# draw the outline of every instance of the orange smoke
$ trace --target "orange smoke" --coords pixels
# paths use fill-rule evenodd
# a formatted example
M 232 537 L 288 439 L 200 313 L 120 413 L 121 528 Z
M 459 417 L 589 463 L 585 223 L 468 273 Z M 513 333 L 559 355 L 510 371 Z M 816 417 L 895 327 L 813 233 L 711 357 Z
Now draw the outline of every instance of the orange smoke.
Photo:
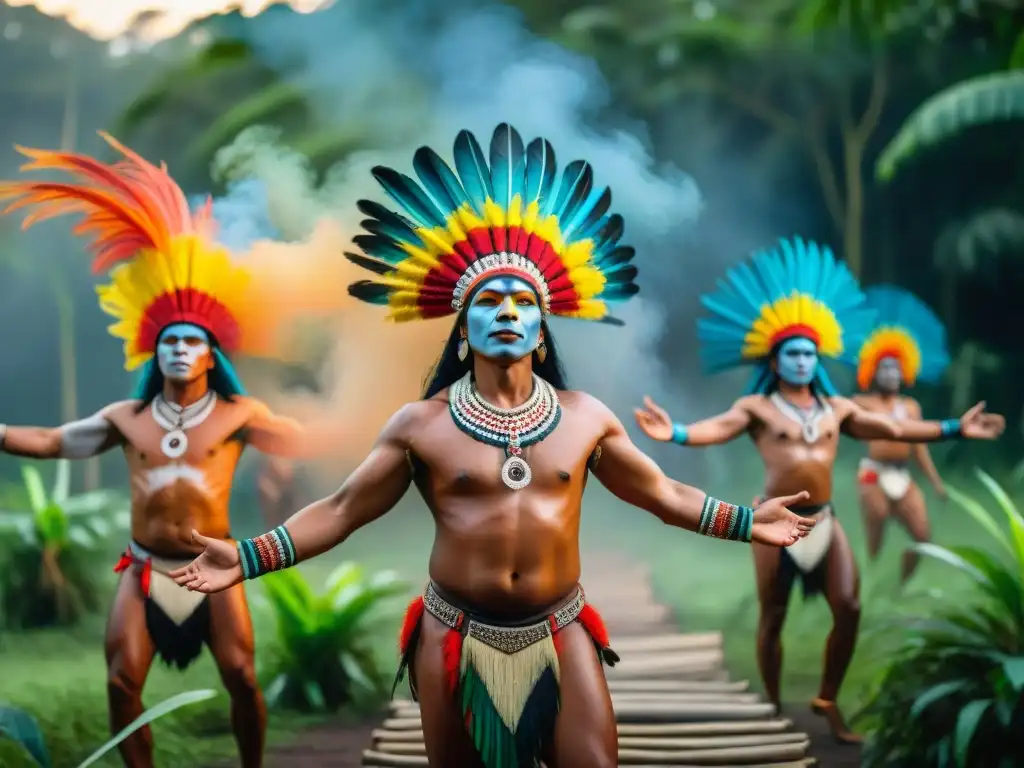
M 275 4 L 288 4 L 295 12 L 308 13 L 320 10 L 332 4 L 334 0 L 3 0 L 12 7 L 32 6 L 45 15 L 63 19 L 73 27 L 95 39 L 103 41 L 112 40 L 130 31 L 146 41 L 153 42 L 174 37 L 194 22 L 208 17 L 237 11 L 246 17 L 256 16 Z
M 282 317 L 294 317 L 298 326 L 289 329 L 296 334 L 293 354 L 288 354 L 289 344 L 278 341 L 267 347 L 275 350 L 275 357 L 297 363 L 303 356 L 298 339 L 302 324 L 312 320 L 332 337 L 323 395 L 283 393 L 264 383 L 247 380 L 256 395 L 266 400 L 272 407 L 303 422 L 334 425 L 345 437 L 343 454 L 330 459 L 332 477 L 339 481 L 338 459 L 351 466 L 363 458 L 388 418 L 403 404 L 419 398 L 423 382 L 440 353 L 451 328 L 452 318 L 397 325 L 385 320 L 387 309 L 355 300 L 347 292 L 348 284 L 366 278 L 366 272 L 347 261 L 342 252 L 352 249 L 351 240 L 334 221 L 322 220 L 304 243 L 257 242 L 242 259 L 252 269 L 266 294 L 259 299 L 268 305 L 267 317 L 279 322 Z M 268 335 L 279 331 L 269 327 L 260 330 Z

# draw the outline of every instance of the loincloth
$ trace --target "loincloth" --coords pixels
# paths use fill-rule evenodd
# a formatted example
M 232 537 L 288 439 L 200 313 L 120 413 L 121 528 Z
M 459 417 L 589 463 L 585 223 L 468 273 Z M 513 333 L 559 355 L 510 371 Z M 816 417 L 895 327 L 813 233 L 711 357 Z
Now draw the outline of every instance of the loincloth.
M 612 667 L 619 658 L 610 648 L 606 628 L 597 611 L 586 602 L 580 586 L 554 613 L 514 624 L 487 622 L 464 611 L 440 596 L 432 583 L 409 606 L 400 638 L 401 661 L 395 684 L 401 680 L 405 670 L 413 665 L 423 613 L 428 612 L 449 628 L 444 641 L 443 656 L 449 688 L 458 703 L 468 731 L 486 768 L 515 768 L 538 765 L 542 748 L 552 737 L 560 700 L 559 632 L 576 621 L 590 634 L 600 659 Z M 417 697 L 414 680 L 409 679 L 413 699 Z
M 877 485 L 890 501 L 898 501 L 905 497 L 912 483 L 911 473 L 905 462 L 882 462 L 868 458 L 862 458 L 859 464 L 858 475 L 858 482 L 864 485 Z
M 801 516 L 815 519 L 816 523 L 807 536 L 782 549 L 780 564 L 786 579 L 796 577 L 800 578 L 805 598 L 818 594 L 824 590 L 827 556 L 832 543 L 834 528 L 834 514 L 832 502 L 821 504 L 790 508 L 793 512 Z
M 145 599 L 145 614 L 147 630 L 158 655 L 164 663 L 184 670 L 200 655 L 203 644 L 209 639 L 209 606 L 206 594 L 189 590 L 179 585 L 167 574 L 190 563 L 194 557 L 166 558 L 155 556 L 132 540 L 115 568 L 115 572 L 120 573 L 135 565 Z

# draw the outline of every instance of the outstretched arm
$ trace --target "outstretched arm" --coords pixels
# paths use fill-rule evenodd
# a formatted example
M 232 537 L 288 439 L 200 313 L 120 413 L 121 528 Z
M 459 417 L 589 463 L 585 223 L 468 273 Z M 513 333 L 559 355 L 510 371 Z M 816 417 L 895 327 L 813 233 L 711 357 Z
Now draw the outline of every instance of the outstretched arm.
M 927 444 L 923 443 L 918 443 L 913 446 L 913 456 L 939 496 L 944 498 L 946 494 L 944 485 L 928 449 Z M 915 400 L 908 397 L 905 401 L 910 419 L 921 420 L 922 413 L 919 403 Z
M 985 402 L 979 402 L 965 413 L 960 419 L 947 419 L 939 421 L 929 421 L 917 419 L 904 421 L 901 425 L 900 441 L 911 443 L 927 443 L 960 438 L 971 439 L 993 440 L 1000 436 L 1005 428 L 1005 420 L 1002 415 L 985 412 Z
M 90 417 L 71 422 L 58 427 L 35 427 L 0 425 L 0 450 L 8 454 L 35 459 L 86 459 L 102 454 L 123 443 L 123 436 L 108 416 L 113 410 L 123 405 L 119 403 L 108 406 Z
M 193 531 L 193 538 L 204 546 L 204 551 L 189 566 L 170 572 L 170 576 L 191 590 L 207 593 L 220 592 L 245 579 L 255 578 L 268 572 L 282 569 L 324 553 L 347 539 L 351 534 L 390 511 L 403 497 L 412 480 L 412 471 L 407 458 L 413 426 L 418 414 L 417 403 L 405 406 L 389 420 L 368 456 L 336 492 L 300 510 L 282 525 L 263 535 L 233 544 L 206 538 Z
M 627 503 L 650 512 L 667 524 L 717 538 L 746 541 L 752 540 L 777 546 L 787 546 L 806 534 L 813 525 L 813 520 L 802 518 L 785 509 L 785 504 L 795 504 L 807 497 L 806 493 L 766 502 L 755 510 L 714 499 L 698 489 L 670 479 L 655 462 L 638 449 L 629 437 L 620 421 L 605 407 L 596 401 L 591 401 L 595 416 L 604 426 L 603 435 L 598 444 L 601 449 L 600 459 L 593 470 L 598 480 L 616 496 Z
M 340 428 L 334 425 L 318 422 L 305 425 L 294 419 L 273 413 L 267 405 L 257 400 L 250 400 L 252 412 L 245 428 L 246 442 L 263 453 L 297 459 L 309 459 L 318 457 L 326 454 L 339 445 L 342 438 Z
M 901 424 L 884 414 L 871 411 L 858 404 L 855 400 L 839 397 L 832 397 L 830 401 L 838 417 L 842 432 L 858 440 L 899 440 L 901 433 Z
M 688 425 L 673 422 L 668 413 L 654 402 L 650 397 L 644 397 L 644 408 L 635 410 L 635 417 L 638 424 L 648 437 L 660 441 L 695 447 L 715 445 L 727 443 L 745 433 L 751 425 L 752 416 L 745 398 L 738 401 L 727 411 L 716 416 Z

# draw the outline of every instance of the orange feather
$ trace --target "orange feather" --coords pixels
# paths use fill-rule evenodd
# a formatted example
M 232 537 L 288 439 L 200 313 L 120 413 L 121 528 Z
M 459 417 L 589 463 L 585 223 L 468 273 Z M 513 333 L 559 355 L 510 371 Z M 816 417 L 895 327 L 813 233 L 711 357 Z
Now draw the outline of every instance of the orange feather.
M 3 214 L 31 207 L 23 221 L 23 228 L 62 215 L 81 215 L 82 219 L 74 227 L 75 234 L 91 238 L 90 250 L 94 252 L 93 272 L 102 272 L 146 249 L 167 252 L 172 237 L 189 234 L 211 239 L 215 233 L 210 200 L 196 215 L 191 212 L 185 194 L 167 172 L 166 165 L 155 166 L 105 133 L 99 135 L 124 158 L 112 164 L 106 164 L 82 154 L 17 147 L 30 161 L 22 166 L 22 170 L 59 170 L 69 174 L 73 181 L 64 183 L 36 181 L 0 182 L 0 200 L 10 201 Z

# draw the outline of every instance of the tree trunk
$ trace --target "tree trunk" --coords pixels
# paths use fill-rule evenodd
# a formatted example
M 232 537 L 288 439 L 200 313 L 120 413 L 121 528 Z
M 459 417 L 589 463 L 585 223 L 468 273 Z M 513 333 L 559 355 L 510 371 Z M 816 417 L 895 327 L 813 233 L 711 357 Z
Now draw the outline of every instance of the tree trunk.
M 846 182 L 846 204 L 844 229 L 844 257 L 849 268 L 855 277 L 861 278 L 863 266 L 863 236 L 864 194 L 862 177 L 863 147 L 857 136 L 848 134 L 843 136 L 844 150 L 844 170 Z

